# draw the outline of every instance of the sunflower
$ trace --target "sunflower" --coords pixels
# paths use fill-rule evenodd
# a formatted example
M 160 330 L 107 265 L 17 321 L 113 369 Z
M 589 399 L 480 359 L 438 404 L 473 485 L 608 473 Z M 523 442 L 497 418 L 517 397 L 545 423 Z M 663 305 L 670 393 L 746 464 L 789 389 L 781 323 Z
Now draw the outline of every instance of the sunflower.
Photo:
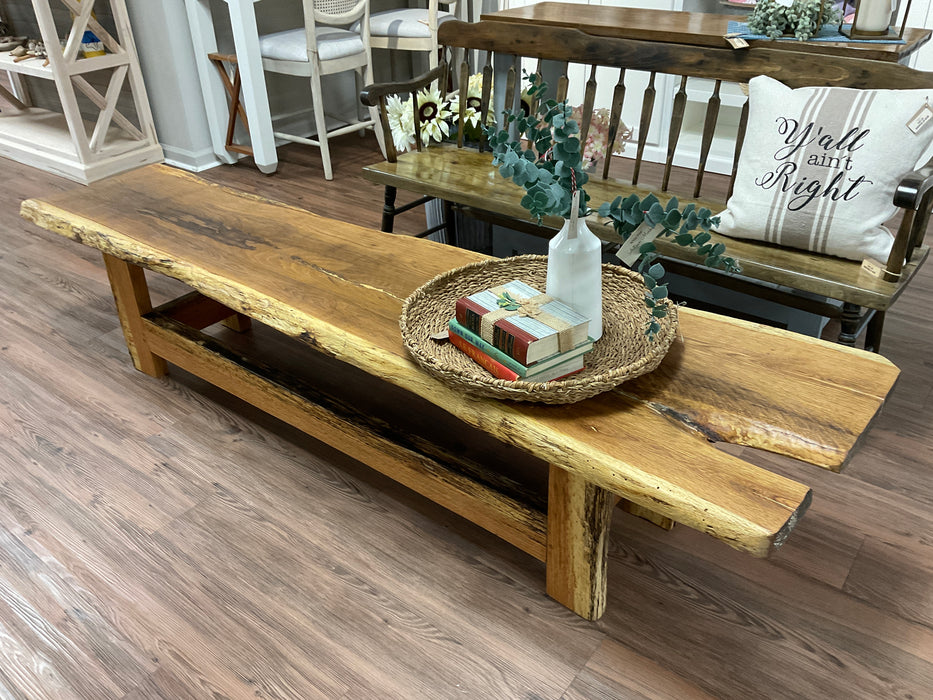
M 467 138 L 479 139 L 481 133 L 479 129 L 481 122 L 488 124 L 494 121 L 494 115 L 491 103 L 487 108 L 485 120 L 481 119 L 482 95 L 482 83 L 483 77 L 481 73 L 477 73 L 470 76 L 467 88 L 466 105 L 464 111 L 464 132 Z M 458 123 L 460 116 L 460 93 L 456 92 L 451 96 L 450 108 L 453 123 Z M 490 93 L 492 93 L 492 85 L 490 85 Z
M 447 121 L 451 116 L 449 105 L 442 100 L 439 89 L 430 89 L 426 88 L 417 94 L 418 111 L 421 128 L 421 139 L 423 144 L 427 145 L 432 141 L 440 142 L 449 135 L 449 125 Z

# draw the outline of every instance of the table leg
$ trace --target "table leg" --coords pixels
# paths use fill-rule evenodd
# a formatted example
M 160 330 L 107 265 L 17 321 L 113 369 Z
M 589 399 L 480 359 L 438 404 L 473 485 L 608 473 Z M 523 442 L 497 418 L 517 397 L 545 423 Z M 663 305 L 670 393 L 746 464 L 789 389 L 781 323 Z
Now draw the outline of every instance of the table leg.
M 549 482 L 546 574 L 548 595 L 588 620 L 596 620 L 604 613 L 606 600 L 608 535 L 615 498 L 612 493 L 590 483 L 581 477 L 551 464 Z
M 151 352 L 145 339 L 141 316 L 153 309 L 143 268 L 104 253 L 104 260 L 128 350 L 137 369 L 154 377 L 163 376 L 167 371 L 165 360 Z

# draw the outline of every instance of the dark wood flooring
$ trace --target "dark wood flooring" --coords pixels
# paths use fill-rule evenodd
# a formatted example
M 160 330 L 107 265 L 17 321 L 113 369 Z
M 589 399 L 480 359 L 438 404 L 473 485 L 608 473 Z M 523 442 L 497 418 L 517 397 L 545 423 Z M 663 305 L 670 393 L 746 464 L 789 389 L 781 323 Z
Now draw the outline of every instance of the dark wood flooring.
M 888 406 L 844 474 L 833 474 L 748 449 L 743 457 L 814 486 L 814 504 L 784 548 L 768 562 L 753 559 L 682 526 L 669 533 L 617 511 L 611 540 L 608 612 L 599 623 L 587 623 L 545 596 L 543 565 L 454 515 L 179 371 L 156 381 L 131 369 L 97 253 L 26 224 L 17 214 L 20 200 L 75 185 L 6 160 L 0 202 L 0 697 L 25 699 L 362 698 L 532 698 L 573 700 L 619 698 L 933 698 L 933 358 L 933 266 L 928 266 L 888 316 L 885 354 L 904 370 Z M 336 181 L 325 183 L 314 148 L 283 148 L 281 173 L 267 178 L 246 164 L 212 170 L 205 177 L 344 219 L 378 226 L 382 192 L 356 175 L 361 164 L 376 159 L 373 141 L 349 137 L 334 145 Z M 177 291 L 170 282 L 156 282 L 159 297 Z

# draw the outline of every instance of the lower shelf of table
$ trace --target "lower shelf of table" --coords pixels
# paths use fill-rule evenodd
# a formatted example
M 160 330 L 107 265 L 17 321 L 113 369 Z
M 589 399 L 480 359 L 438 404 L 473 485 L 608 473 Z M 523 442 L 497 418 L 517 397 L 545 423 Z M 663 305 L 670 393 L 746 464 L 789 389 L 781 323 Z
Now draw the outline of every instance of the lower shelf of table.
M 104 149 L 87 161 L 82 160 L 72 139 L 64 114 L 33 107 L 23 112 L 5 108 L 0 113 L 0 155 L 63 177 L 85 184 L 144 165 L 163 161 L 162 148 L 154 141 L 139 141 L 128 138 L 117 126 L 109 130 Z M 86 123 L 85 128 L 91 133 L 94 126 Z

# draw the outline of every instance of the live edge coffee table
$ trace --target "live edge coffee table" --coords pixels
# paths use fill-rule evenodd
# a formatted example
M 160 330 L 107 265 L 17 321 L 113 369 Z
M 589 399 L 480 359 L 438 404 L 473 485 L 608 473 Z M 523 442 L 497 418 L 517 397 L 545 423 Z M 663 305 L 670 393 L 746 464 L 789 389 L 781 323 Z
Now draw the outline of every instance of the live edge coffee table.
M 428 241 L 381 233 L 217 186 L 164 166 L 151 166 L 80 189 L 24 202 L 21 214 L 35 224 L 102 251 L 131 358 L 138 370 L 157 377 L 175 364 L 327 443 L 483 527 L 546 563 L 547 593 L 585 618 L 598 619 L 605 607 L 607 539 L 612 510 L 618 503 L 659 523 L 679 522 L 761 558 L 783 543 L 810 502 L 810 488 L 716 449 L 711 442 L 720 441 L 766 449 L 838 472 L 880 408 L 899 371 L 883 357 L 687 308 L 681 311 L 681 334 L 659 370 L 597 397 L 572 405 L 550 406 L 471 398 L 430 377 L 405 352 L 397 323 L 403 300 L 431 277 L 483 256 Z M 432 408 L 550 464 L 546 507 L 537 508 L 496 488 L 503 465 L 459 464 L 453 452 L 362 414 L 273 368 L 247 359 L 201 330 L 223 320 L 247 331 L 250 318 L 272 327 L 306 345 L 302 352 L 321 353 L 362 370 L 367 377 L 421 397 Z M 158 308 L 151 307 L 144 269 L 182 280 L 195 291 Z

